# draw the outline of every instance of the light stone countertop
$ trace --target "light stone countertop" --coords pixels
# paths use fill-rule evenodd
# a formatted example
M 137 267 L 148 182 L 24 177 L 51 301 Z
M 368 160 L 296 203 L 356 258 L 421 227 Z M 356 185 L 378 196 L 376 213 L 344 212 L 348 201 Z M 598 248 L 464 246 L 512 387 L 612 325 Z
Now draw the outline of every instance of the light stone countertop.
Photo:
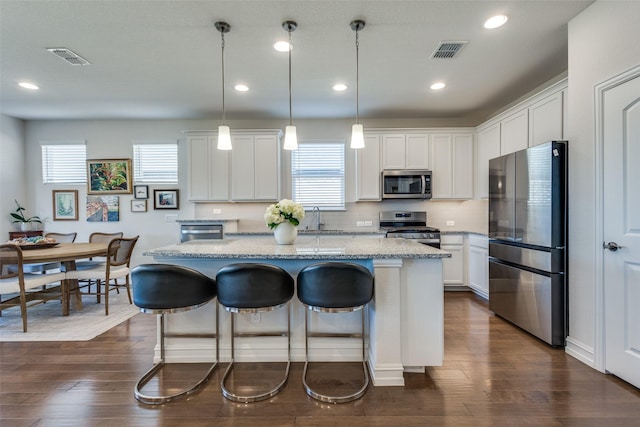
M 331 230 L 327 229 L 317 230 L 309 230 L 299 229 L 297 232 L 299 236 L 363 236 L 377 236 L 384 237 L 386 232 L 381 231 L 341 230 Z M 226 237 L 241 236 L 249 236 L 253 237 L 266 236 L 273 236 L 273 231 L 237 231 L 231 232 L 224 233 Z
M 357 236 L 323 236 L 299 235 L 294 245 L 277 245 L 272 235 L 263 237 L 226 238 L 221 240 L 199 240 L 166 246 L 145 251 L 142 255 L 158 257 L 193 258 L 228 259 L 279 259 L 284 260 L 307 259 L 430 259 L 451 258 L 451 253 L 409 240 L 380 238 L 373 237 L 361 238 Z

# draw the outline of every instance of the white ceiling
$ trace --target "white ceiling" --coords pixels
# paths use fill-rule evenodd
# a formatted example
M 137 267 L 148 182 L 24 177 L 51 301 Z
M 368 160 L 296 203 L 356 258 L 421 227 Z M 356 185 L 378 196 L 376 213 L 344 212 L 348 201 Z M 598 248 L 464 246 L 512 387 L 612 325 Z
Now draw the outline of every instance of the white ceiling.
M 363 122 L 375 118 L 464 118 L 471 125 L 480 123 L 496 110 L 567 70 L 567 23 L 593 1 L 520 1 L 290 0 L 286 1 L 94 0 L 0 0 L 0 113 L 24 119 L 217 119 L 221 118 L 221 38 L 213 23 L 222 19 L 232 26 L 226 37 L 226 117 L 231 120 L 289 118 L 287 54 L 274 51 L 273 42 L 288 38 L 281 25 L 284 20 L 296 20 L 299 28 L 292 34 L 293 118 L 354 118 L 355 114 L 355 34 L 348 25 L 354 18 L 366 20 L 366 26 L 360 33 L 360 115 Z M 446 39 L 469 41 L 458 57 L 448 60 L 429 58 L 438 44 Z M 67 47 L 92 63 L 86 66 L 71 66 L 44 49 L 52 47 Z M 485 19 L 500 12 L 511 18 L 504 27 L 489 31 L 482 26 Z M 41 86 L 39 91 L 26 91 L 16 84 L 25 79 Z M 431 82 L 443 80 L 448 86 L 437 93 L 429 89 Z M 347 83 L 349 90 L 337 94 L 330 88 L 337 82 Z M 250 86 L 250 92 L 238 93 L 232 87 L 241 82 Z

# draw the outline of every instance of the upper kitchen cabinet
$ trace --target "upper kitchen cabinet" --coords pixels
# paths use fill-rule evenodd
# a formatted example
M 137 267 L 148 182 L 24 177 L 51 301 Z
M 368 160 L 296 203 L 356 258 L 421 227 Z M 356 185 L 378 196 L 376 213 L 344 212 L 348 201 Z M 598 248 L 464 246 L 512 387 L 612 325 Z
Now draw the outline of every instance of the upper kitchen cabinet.
M 189 162 L 188 199 L 191 201 L 227 201 L 229 198 L 229 156 L 228 151 L 217 150 L 217 135 L 205 134 L 197 135 L 188 136 L 188 148 Z
M 398 133 L 394 134 L 382 134 L 383 169 L 428 169 L 429 161 L 429 143 L 428 134 L 424 133 L 413 134 L 409 133 Z
M 275 201 L 279 199 L 280 193 L 280 148 L 279 139 L 280 130 L 264 134 L 232 134 L 231 169 L 231 201 Z
M 381 174 L 381 135 L 377 134 L 365 134 L 365 148 L 355 150 L 356 168 L 356 201 L 377 201 L 381 200 Z
M 476 168 L 475 189 L 476 197 L 481 198 L 488 198 L 488 189 L 489 183 L 488 179 L 489 173 L 489 160 L 500 156 L 500 122 L 483 129 L 478 132 L 477 148 L 476 155 Z
M 473 198 L 473 133 L 444 133 L 431 135 L 432 183 L 432 199 L 468 199 Z
M 567 80 L 563 79 L 549 86 L 532 96 L 525 99 L 486 122 L 478 126 L 478 137 L 476 153 L 476 162 L 475 193 L 477 198 L 488 198 L 488 163 L 489 159 L 507 154 L 552 140 L 564 140 L 564 119 L 566 115 L 566 100 Z
M 231 131 L 233 149 L 229 151 L 217 150 L 217 134 L 194 131 L 188 135 L 189 151 L 189 200 L 197 202 L 218 201 L 276 201 L 280 195 L 280 143 L 280 130 L 252 130 L 250 131 Z
M 528 111 L 525 109 L 510 116 L 501 121 L 501 155 L 507 154 L 524 149 L 528 148 L 529 127 L 528 126 Z
M 534 104 L 529 109 L 529 119 L 530 125 L 529 146 L 533 146 L 554 140 L 563 140 L 563 112 L 564 98 L 565 90 L 557 93 L 553 94 Z

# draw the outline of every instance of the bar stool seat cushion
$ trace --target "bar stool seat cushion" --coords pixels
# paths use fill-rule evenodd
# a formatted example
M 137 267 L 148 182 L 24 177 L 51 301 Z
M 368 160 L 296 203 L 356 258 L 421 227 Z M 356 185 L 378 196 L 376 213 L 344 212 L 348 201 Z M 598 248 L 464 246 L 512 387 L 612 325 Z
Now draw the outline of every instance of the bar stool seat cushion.
M 255 263 L 247 264 L 238 263 L 226 266 L 220 269 L 216 277 L 219 303 L 226 307 L 231 307 L 241 309 L 254 309 L 279 306 L 286 303 L 294 296 L 294 279 L 281 268 L 273 265 Z M 257 288 L 261 292 L 256 292 Z
M 134 304 L 141 308 L 151 310 L 174 309 L 190 307 L 201 305 L 215 298 L 216 294 L 215 281 L 200 272 L 184 267 L 173 265 L 145 264 L 137 267 L 132 271 L 133 283 L 133 296 Z
M 366 268 L 358 264 L 337 262 L 321 262 L 304 268 L 298 278 L 298 299 L 303 303 L 309 306 L 329 308 L 339 308 L 358 307 L 366 304 L 373 298 L 373 282 L 372 273 Z

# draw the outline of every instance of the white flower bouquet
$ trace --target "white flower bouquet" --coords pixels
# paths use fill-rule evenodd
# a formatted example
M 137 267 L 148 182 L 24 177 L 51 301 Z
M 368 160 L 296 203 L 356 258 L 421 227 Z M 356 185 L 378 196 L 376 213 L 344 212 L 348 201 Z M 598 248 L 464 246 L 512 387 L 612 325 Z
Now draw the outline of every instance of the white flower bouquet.
M 270 205 L 265 211 L 264 218 L 267 225 L 272 229 L 278 226 L 278 225 L 287 221 L 296 226 L 298 226 L 304 217 L 305 213 L 302 204 L 293 201 L 288 199 L 281 199 L 278 203 Z

